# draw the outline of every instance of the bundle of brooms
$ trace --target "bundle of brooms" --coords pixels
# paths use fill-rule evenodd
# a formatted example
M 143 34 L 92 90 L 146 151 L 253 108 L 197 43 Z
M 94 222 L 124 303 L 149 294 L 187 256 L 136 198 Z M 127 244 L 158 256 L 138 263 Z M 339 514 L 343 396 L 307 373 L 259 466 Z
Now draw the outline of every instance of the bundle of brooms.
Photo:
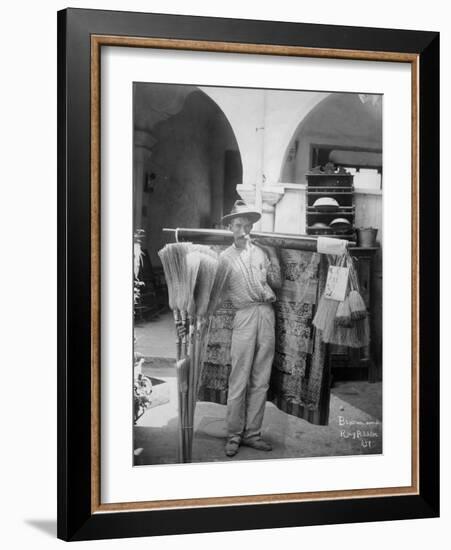
M 184 242 L 168 244 L 158 253 L 162 262 L 168 288 L 169 305 L 173 312 L 176 329 L 176 363 L 179 403 L 179 422 L 178 439 L 179 461 L 184 462 L 191 462 L 192 456 L 194 414 L 202 373 L 203 358 L 212 316 L 220 305 L 230 266 L 224 261 L 208 246 Z M 178 331 L 181 326 L 184 330 Z
M 349 268 L 348 282 L 344 300 L 340 301 L 328 298 L 323 295 L 320 299 L 313 323 L 317 329 L 321 331 L 321 335 L 324 342 L 353 348 L 360 348 L 369 344 L 369 321 L 366 306 L 360 292 L 358 277 L 352 257 L 348 251 L 341 258 L 329 259 L 330 263 L 341 266 L 345 266 Z

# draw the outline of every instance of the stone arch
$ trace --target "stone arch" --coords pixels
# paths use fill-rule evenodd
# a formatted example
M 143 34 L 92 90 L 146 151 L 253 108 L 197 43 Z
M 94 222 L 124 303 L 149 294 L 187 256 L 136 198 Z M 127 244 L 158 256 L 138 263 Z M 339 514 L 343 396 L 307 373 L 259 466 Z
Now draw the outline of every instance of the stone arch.
M 314 142 L 321 144 L 339 144 L 345 147 L 365 148 L 375 150 L 382 149 L 382 117 L 372 103 L 366 104 L 359 99 L 359 93 L 330 93 L 314 105 L 297 124 L 285 149 L 280 174 L 281 180 L 287 180 L 294 183 L 305 183 L 304 172 L 310 168 L 307 147 Z M 294 174 L 289 171 L 294 168 L 298 170 Z M 299 174 L 299 166 L 303 166 L 303 171 Z M 380 107 L 381 103 L 376 104 Z M 306 140 L 301 143 L 302 139 Z
M 306 94 L 307 101 L 305 103 L 301 103 L 298 108 L 293 110 L 290 122 L 287 126 L 284 134 L 280 140 L 280 147 L 278 153 L 278 157 L 280 160 L 278 168 L 278 176 L 277 181 L 284 182 L 283 177 L 283 169 L 290 151 L 290 148 L 300 128 L 310 116 L 328 100 L 332 94 L 331 93 L 313 92 L 310 94 Z
M 165 238 L 161 231 L 162 227 L 213 227 L 237 197 L 236 187 L 242 180 L 242 166 L 240 149 L 232 126 L 220 105 L 202 89 L 196 86 L 136 83 L 134 87 L 134 180 L 135 202 L 135 229 L 140 227 L 146 230 L 148 250 L 153 263 L 158 263 L 157 251 L 164 245 Z

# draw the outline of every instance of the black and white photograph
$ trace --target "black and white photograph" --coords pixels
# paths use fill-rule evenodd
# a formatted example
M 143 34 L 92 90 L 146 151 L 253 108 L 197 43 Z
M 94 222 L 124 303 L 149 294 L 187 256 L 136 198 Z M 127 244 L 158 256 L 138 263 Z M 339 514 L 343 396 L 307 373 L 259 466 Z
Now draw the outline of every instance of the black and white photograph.
M 383 454 L 382 308 L 383 192 L 382 94 L 309 90 L 292 90 L 133 82 L 133 244 L 133 277 L 133 345 L 131 397 L 133 401 L 133 464 L 137 467 L 160 464 L 243 461 Z
M 335 547 L 339 541 L 349 550 L 374 550 L 399 545 L 417 550 L 448 537 L 451 520 L 450 459 L 451 378 L 449 250 L 451 187 L 446 163 L 451 139 L 451 31 L 444 1 L 403 3 L 381 0 L 373 6 L 360 2 L 254 2 L 77 0 L 40 3 L 27 1 L 5 5 L 2 68 L 2 245 L 3 377 L 2 546 L 6 549 L 52 550 L 64 542 L 83 542 L 83 550 L 98 550 L 101 544 L 126 550 L 221 550 Z

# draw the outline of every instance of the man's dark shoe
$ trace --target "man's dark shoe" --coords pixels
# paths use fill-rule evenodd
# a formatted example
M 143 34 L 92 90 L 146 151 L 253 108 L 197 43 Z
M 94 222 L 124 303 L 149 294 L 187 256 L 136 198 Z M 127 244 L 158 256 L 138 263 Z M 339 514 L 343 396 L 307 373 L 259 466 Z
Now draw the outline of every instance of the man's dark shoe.
M 265 451 L 269 451 L 273 450 L 271 444 L 265 441 L 260 437 L 253 437 L 255 438 L 243 439 L 241 443 L 241 444 L 258 450 Z
M 231 457 L 237 454 L 239 447 L 240 443 L 239 440 L 234 439 L 230 439 L 226 442 L 225 449 L 225 454 L 230 457 Z

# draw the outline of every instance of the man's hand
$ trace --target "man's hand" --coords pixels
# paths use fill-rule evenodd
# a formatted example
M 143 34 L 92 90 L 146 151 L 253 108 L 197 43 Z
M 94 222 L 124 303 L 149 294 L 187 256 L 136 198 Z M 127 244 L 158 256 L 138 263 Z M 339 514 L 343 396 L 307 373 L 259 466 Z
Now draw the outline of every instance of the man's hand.
M 178 338 L 182 339 L 187 333 L 186 328 L 183 322 L 184 321 L 177 321 L 175 326 Z
M 277 254 L 274 247 L 263 244 L 258 240 L 254 240 L 251 242 L 266 252 L 270 259 L 273 258 L 277 258 Z
M 267 281 L 273 290 L 282 288 L 282 278 L 280 264 L 278 256 L 275 248 L 270 246 L 265 245 L 257 241 L 253 241 L 255 245 L 259 247 L 266 253 L 268 257 L 269 263 L 267 274 Z

